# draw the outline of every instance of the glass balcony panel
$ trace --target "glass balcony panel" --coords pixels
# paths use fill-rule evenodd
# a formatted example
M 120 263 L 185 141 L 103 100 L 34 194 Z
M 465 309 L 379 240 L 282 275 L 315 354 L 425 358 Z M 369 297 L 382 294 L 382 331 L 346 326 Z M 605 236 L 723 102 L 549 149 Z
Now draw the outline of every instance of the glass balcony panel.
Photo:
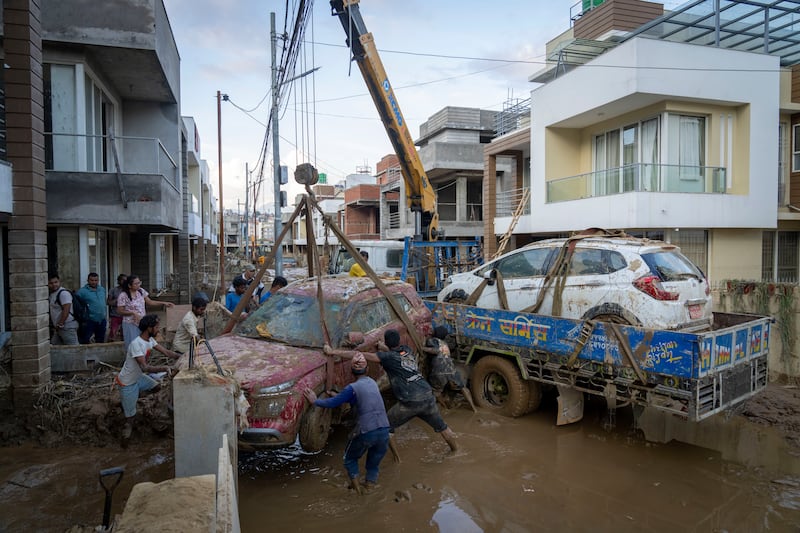
M 666 165 L 638 163 L 549 181 L 547 183 L 547 203 L 613 195 L 628 192 L 668 192 L 673 193 L 724 194 L 727 187 L 726 168 L 682 165 Z

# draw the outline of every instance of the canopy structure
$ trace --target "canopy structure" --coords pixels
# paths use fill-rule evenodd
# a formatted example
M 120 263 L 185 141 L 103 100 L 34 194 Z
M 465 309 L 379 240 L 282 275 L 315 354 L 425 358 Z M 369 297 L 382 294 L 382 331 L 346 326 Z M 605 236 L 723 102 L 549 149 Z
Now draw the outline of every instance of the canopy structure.
M 780 56 L 782 66 L 791 66 L 800 62 L 800 0 L 694 0 L 685 4 L 625 35 L 621 42 L 637 36 L 644 36 L 671 41 L 719 47 Z

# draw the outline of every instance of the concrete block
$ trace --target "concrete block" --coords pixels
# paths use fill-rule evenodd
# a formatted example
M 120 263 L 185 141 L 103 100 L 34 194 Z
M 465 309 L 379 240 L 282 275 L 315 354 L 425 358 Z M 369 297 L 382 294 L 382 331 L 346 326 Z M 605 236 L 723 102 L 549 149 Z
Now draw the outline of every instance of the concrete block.
M 13 344 L 13 335 L 11 348 L 12 358 L 27 359 L 37 359 L 48 354 L 51 346 L 48 338 L 37 344 L 27 345 L 17 345 Z
M 27 287 L 10 287 L 10 298 L 11 302 L 19 303 L 30 302 L 36 302 L 41 301 L 48 302 L 49 291 L 46 284 L 41 286 Z
M 11 331 L 33 331 L 43 329 L 47 329 L 49 326 L 49 314 L 39 314 L 35 315 L 23 315 L 16 317 L 12 317 L 11 322 Z M 22 344 L 30 344 L 37 341 L 30 341 L 28 342 L 22 342 Z
M 237 440 L 237 431 L 234 395 L 237 389 L 235 382 L 230 378 L 208 373 L 203 368 L 196 368 L 192 370 L 182 370 L 173 380 L 175 466 L 175 477 L 180 477 L 207 474 L 216 474 L 218 470 L 218 451 L 222 443 L 222 434 L 227 435 L 228 441 L 235 444 Z
M 16 319 L 12 321 L 12 344 L 23 346 L 37 346 L 50 341 L 50 335 L 49 328 L 46 326 L 42 328 L 23 330 L 16 330 L 14 322 L 21 322 L 21 320 Z
M 12 377 L 12 385 L 15 390 L 15 399 L 16 397 L 16 391 L 18 388 L 25 389 L 34 389 L 46 383 L 50 380 L 50 370 L 48 368 L 38 373 L 22 374 L 14 374 Z
M 10 306 L 10 312 L 11 316 L 26 317 L 40 315 L 48 315 L 49 311 L 49 302 L 45 299 L 29 302 L 12 302 Z
M 41 372 L 46 371 L 50 362 L 48 355 L 38 357 L 38 359 L 17 359 L 19 358 L 12 359 L 12 370 L 13 374 L 37 374 Z

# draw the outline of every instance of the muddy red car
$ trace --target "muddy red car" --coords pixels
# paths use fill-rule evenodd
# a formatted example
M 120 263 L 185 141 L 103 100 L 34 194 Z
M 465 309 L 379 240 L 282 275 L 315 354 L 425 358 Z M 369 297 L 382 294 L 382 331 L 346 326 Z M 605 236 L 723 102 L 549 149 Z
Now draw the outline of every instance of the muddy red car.
M 325 388 L 327 356 L 323 354 L 324 336 L 319 305 L 317 280 L 313 278 L 292 283 L 275 294 L 240 324 L 233 333 L 212 339 L 210 343 L 222 366 L 233 370 L 250 404 L 248 415 L 249 427 L 239 435 L 240 449 L 268 449 L 292 445 L 298 437 L 303 450 L 314 451 L 322 449 L 327 441 L 331 421 L 339 414 L 329 409 L 310 409 L 302 394 L 306 387 L 321 395 Z M 389 328 L 398 329 L 405 344 L 413 344 L 406 328 L 385 297 L 369 278 L 330 276 L 322 279 L 325 320 L 332 347 L 352 348 L 354 338 L 372 348 Z M 404 310 L 420 335 L 424 337 L 431 334 L 431 314 L 411 285 L 397 280 L 385 280 L 385 284 L 394 301 Z M 333 390 L 340 390 L 353 381 L 350 360 L 333 359 Z M 382 376 L 381 366 L 370 362 L 369 375 L 379 380 Z

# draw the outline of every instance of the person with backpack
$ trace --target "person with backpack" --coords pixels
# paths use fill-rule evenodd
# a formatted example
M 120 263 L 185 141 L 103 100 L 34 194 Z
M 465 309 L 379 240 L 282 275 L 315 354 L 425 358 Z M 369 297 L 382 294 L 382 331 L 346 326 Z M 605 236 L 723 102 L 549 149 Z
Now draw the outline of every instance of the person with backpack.
M 71 310 L 73 300 L 71 292 L 60 285 L 60 277 L 56 274 L 51 274 L 48 279 L 50 321 L 53 331 L 51 338 L 51 344 L 56 345 L 78 345 L 78 323 L 73 316 Z
M 105 339 L 107 323 L 106 316 L 106 301 L 107 293 L 106 288 L 99 284 L 99 276 L 95 271 L 87 276 L 87 283 L 74 294 L 73 301 L 73 314 L 80 324 L 79 333 L 80 344 L 89 344 L 94 336 L 94 343 L 104 343 Z M 80 311 L 79 306 L 84 306 Z
M 139 276 L 131 274 L 123 284 L 123 290 L 118 299 L 118 313 L 124 317 L 122 323 L 124 344 L 126 351 L 131 342 L 140 335 L 139 324 L 140 320 L 145 316 L 147 305 L 161 307 L 164 311 L 168 307 L 174 306 L 171 302 L 158 302 L 149 298 L 149 293 L 141 287 L 142 284 Z

